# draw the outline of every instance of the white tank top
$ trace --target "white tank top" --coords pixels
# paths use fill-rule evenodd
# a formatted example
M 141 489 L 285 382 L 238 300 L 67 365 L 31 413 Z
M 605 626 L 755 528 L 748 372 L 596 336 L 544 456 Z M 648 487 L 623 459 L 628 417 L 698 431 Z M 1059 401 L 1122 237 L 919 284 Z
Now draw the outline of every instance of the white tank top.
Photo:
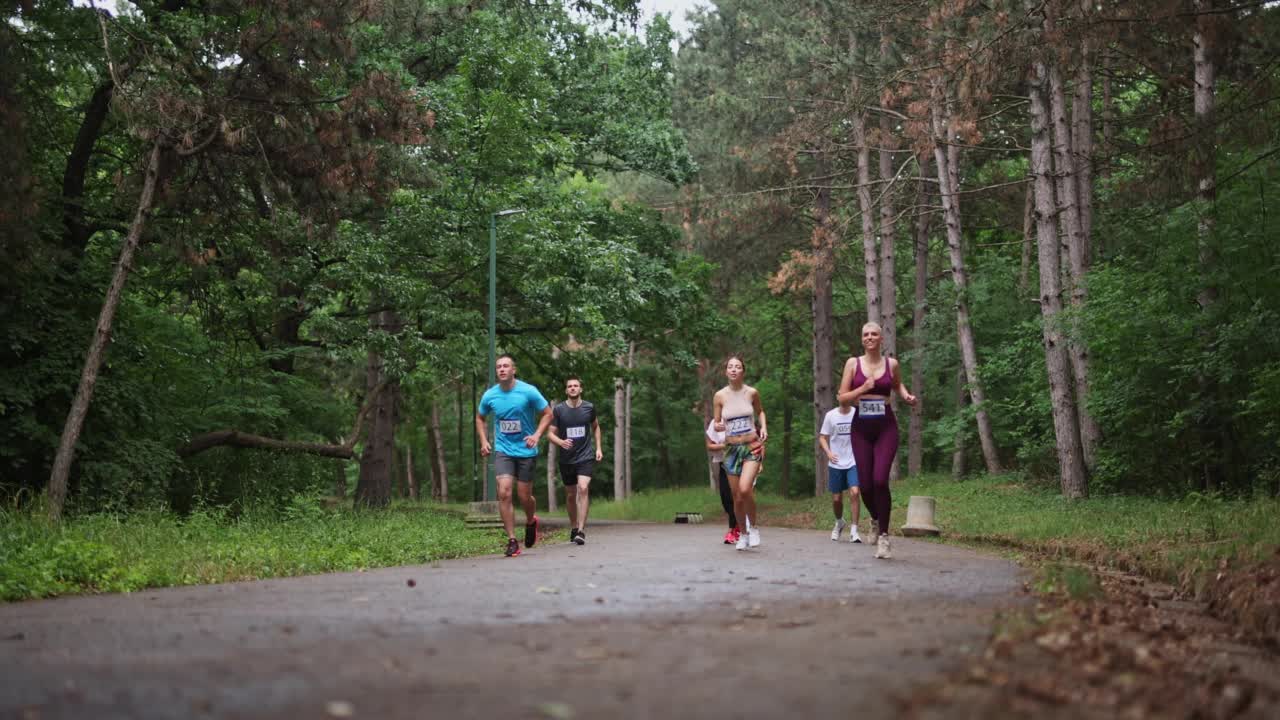
M 729 443 L 733 444 L 735 436 L 748 435 L 756 432 L 754 407 L 751 398 L 751 394 L 749 386 L 744 385 L 740 391 L 734 391 L 729 385 L 721 391 L 724 393 L 721 411 L 721 418 L 725 425 L 725 432 Z

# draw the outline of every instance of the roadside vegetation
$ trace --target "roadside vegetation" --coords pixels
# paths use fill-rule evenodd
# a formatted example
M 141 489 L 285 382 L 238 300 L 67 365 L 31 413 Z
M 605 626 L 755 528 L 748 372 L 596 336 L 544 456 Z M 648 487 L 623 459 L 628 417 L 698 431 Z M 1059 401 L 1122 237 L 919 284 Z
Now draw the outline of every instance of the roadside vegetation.
M 217 583 L 406 565 L 493 552 L 499 547 L 498 532 L 467 529 L 461 511 L 447 506 L 400 504 L 381 512 L 326 508 L 319 499 L 300 495 L 282 509 L 253 509 L 234 517 L 219 509 L 198 509 L 184 518 L 169 512 L 136 512 L 122 516 L 94 514 L 76 516 L 58 524 L 48 522 L 42 513 L 0 512 L 0 599 L 10 601 L 83 593 L 136 591 L 148 588 Z

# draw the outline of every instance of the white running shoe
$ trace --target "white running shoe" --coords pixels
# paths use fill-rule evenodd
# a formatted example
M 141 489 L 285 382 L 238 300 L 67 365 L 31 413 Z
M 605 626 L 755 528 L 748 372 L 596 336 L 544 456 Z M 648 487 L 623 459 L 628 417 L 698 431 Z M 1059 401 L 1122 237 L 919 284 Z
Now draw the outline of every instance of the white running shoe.
M 748 533 L 748 539 L 749 547 L 757 547 L 761 544 L 760 533 L 756 527 L 752 527 Z
M 857 524 L 852 524 L 850 527 L 850 531 L 849 542 L 856 544 L 861 544 L 862 540 L 858 532 Z
M 875 554 L 875 558 L 880 559 L 892 559 L 889 536 L 887 535 L 879 535 L 877 542 L 877 549 Z
M 878 523 L 873 518 L 870 523 L 869 534 L 869 538 L 868 542 L 872 544 L 877 544 L 879 538 Z
M 835 522 L 831 535 L 831 541 L 838 541 L 842 531 L 845 526 L 845 521 L 841 518 L 837 518 Z M 856 536 L 856 525 L 854 528 L 854 533 Z
M 739 535 L 735 545 L 736 550 L 743 551 L 748 548 L 749 536 L 750 532 L 741 532 Z

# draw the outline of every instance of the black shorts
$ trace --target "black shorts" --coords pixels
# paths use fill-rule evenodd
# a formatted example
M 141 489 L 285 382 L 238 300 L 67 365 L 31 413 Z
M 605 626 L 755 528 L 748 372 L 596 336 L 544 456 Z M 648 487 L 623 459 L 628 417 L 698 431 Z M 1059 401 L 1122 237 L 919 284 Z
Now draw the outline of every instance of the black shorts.
M 563 483 L 566 487 L 578 485 L 578 476 L 592 477 L 595 464 L 595 460 L 588 460 L 583 462 L 568 464 L 560 464 L 559 469 Z
M 536 463 L 536 456 L 528 457 L 514 457 L 499 453 L 494 453 L 495 476 L 513 476 L 516 481 L 527 483 L 532 482 Z

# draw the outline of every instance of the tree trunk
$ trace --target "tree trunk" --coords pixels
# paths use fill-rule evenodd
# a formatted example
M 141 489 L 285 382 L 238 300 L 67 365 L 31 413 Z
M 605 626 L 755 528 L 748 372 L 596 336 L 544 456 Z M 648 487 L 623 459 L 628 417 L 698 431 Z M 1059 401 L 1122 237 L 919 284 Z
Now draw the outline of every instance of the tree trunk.
M 880 319 L 882 334 L 882 351 L 886 357 L 897 357 L 896 337 L 897 339 L 895 244 L 896 240 L 895 215 L 891 184 L 894 177 L 893 165 L 896 140 L 889 117 L 882 112 L 879 117 L 879 176 L 882 182 L 880 194 L 880 219 L 878 273 L 880 288 Z M 896 482 L 900 477 L 899 456 L 895 454 L 891 463 L 890 482 Z M 882 60 L 887 63 L 889 52 L 888 35 L 882 35 L 881 48 Z M 895 396 L 890 395 L 889 401 L 897 409 Z
M 1094 125 L 1092 104 L 1093 100 L 1092 48 L 1090 39 L 1086 36 L 1081 41 L 1081 56 L 1076 72 L 1072 111 L 1072 134 L 1073 168 L 1075 173 L 1077 201 L 1079 208 L 1082 239 L 1083 262 L 1086 268 L 1091 265 L 1092 247 L 1094 171 L 1093 166 L 1093 139 Z M 1087 20 L 1090 13 L 1091 0 L 1080 0 L 1081 10 Z
M 159 182 L 162 149 L 158 142 L 151 148 L 135 213 L 115 267 L 86 357 L 78 387 L 66 420 L 52 468 L 47 491 L 48 512 L 50 520 L 60 521 L 67 492 L 68 480 L 75 450 L 93 395 L 107 344 L 110 340 L 115 316 L 121 301 L 124 286 L 132 269 L 132 262 L 153 207 L 156 189 Z
M 413 471 L 414 465 L 412 446 L 412 442 L 406 444 L 404 452 L 405 472 L 405 481 L 408 498 L 415 501 L 419 499 L 419 488 Z M 429 464 L 428 479 L 433 473 L 434 468 Z M 434 480 L 431 481 L 434 486 Z
M 960 424 L 953 439 L 952 476 L 955 481 L 963 479 L 967 471 L 967 461 L 966 434 L 964 425 Z M 956 373 L 956 407 L 958 413 L 963 413 L 966 402 L 965 370 L 961 366 Z
M 911 387 L 922 400 L 911 407 L 908 446 L 908 476 L 920 476 L 923 468 L 923 395 L 925 368 L 925 325 L 927 309 L 927 296 L 929 241 L 932 213 L 925 209 L 929 199 L 926 183 L 921 180 L 917 194 L 917 213 L 913 243 L 915 269 L 912 329 L 912 340 Z M 918 161 L 921 177 L 928 171 L 928 158 L 922 154 Z
M 705 431 L 713 417 L 713 391 L 709 379 L 711 375 L 710 368 L 712 364 L 710 360 L 700 358 L 697 369 L 699 390 L 702 396 L 701 402 L 702 408 L 702 428 L 705 448 Z M 710 453 L 706 453 L 709 476 L 710 489 L 714 492 L 718 491 L 717 464 L 711 461 Z
M 347 495 L 348 485 L 346 470 L 346 462 L 341 459 L 334 463 L 335 467 L 335 482 L 333 492 L 334 496 L 341 499 L 345 499 Z
M 1057 209 L 1054 202 L 1053 173 L 1049 131 L 1049 110 L 1045 99 L 1048 70 L 1042 61 L 1035 61 L 1030 89 L 1031 143 L 1030 165 L 1035 184 L 1036 216 L 1039 269 L 1039 300 L 1042 317 L 1042 329 L 1062 490 L 1064 496 L 1072 499 L 1087 496 L 1087 482 L 1083 452 L 1080 444 L 1075 399 L 1070 387 L 1070 363 L 1059 317 L 1062 309 L 1061 262 L 1057 229 L 1054 219 Z
M 879 312 L 882 329 L 882 347 L 884 355 L 897 358 L 897 329 L 896 300 L 895 211 L 890 184 L 894 176 L 894 152 L 888 148 L 896 145 L 890 118 L 882 113 L 879 119 L 880 141 L 882 148 L 879 152 L 879 175 L 883 184 L 880 197 L 880 234 L 879 261 L 880 305 Z
M 835 390 L 833 376 L 834 372 L 833 289 L 832 279 L 835 241 L 831 212 L 831 190 L 823 186 L 817 192 L 813 210 L 815 225 L 811 240 L 812 250 L 815 256 L 811 310 L 813 328 L 812 349 L 814 428 L 820 427 L 825 415 L 834 405 Z M 819 496 L 826 491 L 827 465 L 823 451 L 814 443 L 815 475 L 814 495 Z M 819 155 L 817 166 L 824 175 L 829 166 L 825 155 Z
M 626 496 L 626 488 L 625 479 L 627 454 L 626 449 L 626 390 L 624 378 L 620 375 L 615 378 L 614 417 L 614 501 L 622 501 Z M 626 368 L 626 357 L 623 353 L 615 357 L 615 364 L 620 368 Z
M 791 395 L 790 373 L 793 350 L 793 336 L 790 318 L 784 315 L 782 319 L 783 361 L 781 385 L 783 417 L 782 452 L 782 466 L 779 478 L 778 492 L 784 498 L 788 497 L 790 481 L 792 458 L 793 405 Z
M 435 474 L 435 479 L 432 490 L 433 499 L 439 502 L 448 502 L 448 470 L 445 452 L 445 446 L 441 426 L 441 420 L 438 403 L 433 401 L 430 406 L 430 443 L 434 449 L 433 458 Z
M 633 384 L 631 380 L 632 375 L 630 372 L 626 383 L 625 402 L 625 420 L 626 424 L 625 431 L 625 482 L 624 491 L 627 498 L 631 497 L 633 493 L 632 433 L 632 414 Z M 634 370 L 635 366 L 635 344 L 633 340 L 629 346 L 627 361 L 627 367 L 629 371 Z
M 1067 349 L 1073 376 L 1077 422 L 1086 469 L 1093 468 L 1095 451 L 1101 432 L 1087 407 L 1089 363 L 1088 351 L 1078 327 L 1078 313 L 1083 310 L 1086 300 L 1085 276 L 1087 271 L 1085 236 L 1078 204 L 1079 186 L 1075 172 L 1076 158 L 1071 145 L 1072 137 L 1066 114 L 1066 96 L 1061 74 L 1056 64 L 1047 64 L 1053 140 L 1053 175 L 1056 181 L 1057 218 L 1061 226 L 1068 260 L 1067 271 L 1071 306 L 1075 312 L 1072 330 L 1067 338 Z M 1045 11 L 1044 34 L 1049 37 L 1055 35 L 1055 23 L 1050 11 Z
M 1219 291 L 1214 279 L 1217 263 L 1217 254 L 1213 243 L 1216 197 L 1216 70 L 1212 30 L 1214 2 L 1210 0 L 1193 0 L 1196 16 L 1193 37 L 1194 92 L 1193 103 L 1196 131 L 1193 164 L 1197 188 L 1196 194 L 1198 257 L 1203 284 L 1196 297 L 1202 312 L 1202 320 L 1207 326 L 1211 308 L 1217 303 Z M 1214 377 L 1203 377 L 1198 401 L 1206 404 L 1206 419 L 1201 421 L 1205 457 L 1202 469 L 1202 488 L 1208 491 L 1218 489 L 1222 468 L 1222 435 L 1215 426 L 1222 416 L 1214 409 L 1220 392 Z
M 862 232 L 865 288 L 867 307 L 867 321 L 881 323 L 881 284 L 879 272 L 879 253 L 877 245 L 876 228 L 870 188 L 870 151 L 865 128 L 866 119 L 863 113 L 855 113 L 852 120 L 854 140 L 857 146 L 857 176 L 858 182 L 857 193 Z
M 383 383 L 387 385 L 386 390 L 376 396 L 369 430 L 360 461 L 360 470 L 355 495 L 355 504 L 371 508 L 385 507 L 391 500 L 394 442 L 400 393 L 398 383 L 387 381 L 383 358 L 372 350 L 368 357 L 366 385 L 371 395 L 374 388 Z M 383 311 L 370 317 L 375 329 L 394 334 L 398 333 L 403 324 L 393 311 Z
M 1035 243 L 1034 200 L 1034 183 L 1028 183 L 1025 192 L 1023 220 L 1023 240 L 1018 285 L 1019 297 L 1025 297 L 1029 290 L 1032 249 Z
M 987 470 L 991 475 L 1002 472 L 989 415 L 985 408 L 985 397 L 978 372 L 978 361 L 968 308 L 968 282 L 962 247 L 962 233 L 958 177 L 958 167 L 953 167 L 952 157 L 958 154 L 949 151 L 957 146 L 948 142 L 948 129 L 950 121 L 941 80 L 934 80 L 931 96 L 931 111 L 934 134 L 935 161 L 943 208 L 953 281 L 956 289 L 956 309 L 957 331 L 970 395 L 976 408 L 976 417 L 980 442 Z

